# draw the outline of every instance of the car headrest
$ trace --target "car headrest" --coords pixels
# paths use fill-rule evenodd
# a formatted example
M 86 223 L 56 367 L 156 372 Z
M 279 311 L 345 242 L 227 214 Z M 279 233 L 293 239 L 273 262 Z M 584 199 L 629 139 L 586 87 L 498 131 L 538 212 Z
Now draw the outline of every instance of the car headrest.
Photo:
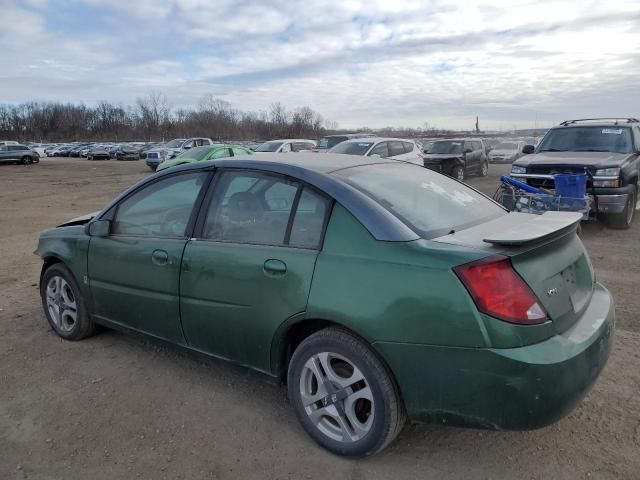
M 256 196 L 250 192 L 237 192 L 231 196 L 227 205 L 227 217 L 232 221 L 253 221 L 262 217 L 264 213 L 264 209 L 262 204 Z

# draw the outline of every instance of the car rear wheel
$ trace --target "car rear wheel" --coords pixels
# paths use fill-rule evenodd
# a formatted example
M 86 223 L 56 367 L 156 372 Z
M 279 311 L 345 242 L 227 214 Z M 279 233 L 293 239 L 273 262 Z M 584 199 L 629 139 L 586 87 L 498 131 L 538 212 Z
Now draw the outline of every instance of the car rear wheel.
M 627 202 L 623 211 L 618 214 L 611 214 L 606 216 L 605 219 L 612 228 L 619 229 L 629 229 L 635 216 L 637 206 L 638 188 L 637 184 L 630 187 L 630 192 L 627 197 Z
M 307 433 L 320 445 L 335 454 L 347 456 L 370 456 L 380 451 L 396 437 L 406 422 L 406 414 L 395 383 L 386 367 L 366 343 L 344 329 L 328 328 L 309 336 L 296 349 L 289 364 L 288 377 L 288 393 L 298 419 Z
M 62 263 L 56 263 L 46 270 L 41 280 L 40 289 L 41 297 L 45 315 L 51 327 L 57 335 L 64 339 L 75 341 L 88 337 L 96 333 L 98 328 L 96 324 L 89 319 L 86 310 L 85 304 L 76 281 L 70 271 Z

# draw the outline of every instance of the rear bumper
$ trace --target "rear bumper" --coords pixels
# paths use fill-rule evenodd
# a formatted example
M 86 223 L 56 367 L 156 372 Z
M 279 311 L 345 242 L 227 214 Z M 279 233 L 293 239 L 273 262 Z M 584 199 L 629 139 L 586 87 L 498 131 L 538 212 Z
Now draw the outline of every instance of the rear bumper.
M 591 304 L 578 322 L 565 332 L 533 345 L 510 349 L 462 348 L 378 342 L 373 345 L 387 361 L 397 379 L 410 419 L 464 426 L 519 430 L 539 428 L 555 422 L 571 411 L 583 398 L 595 382 L 607 361 L 612 347 L 615 317 L 612 297 L 603 286 L 596 284 Z

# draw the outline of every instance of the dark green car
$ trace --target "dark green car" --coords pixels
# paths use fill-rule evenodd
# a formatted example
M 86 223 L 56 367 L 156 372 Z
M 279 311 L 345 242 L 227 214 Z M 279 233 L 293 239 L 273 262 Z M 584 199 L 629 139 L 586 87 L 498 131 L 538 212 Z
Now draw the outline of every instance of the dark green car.
M 253 151 L 248 148 L 239 145 L 217 144 L 191 148 L 174 158 L 161 162 L 155 171 L 158 171 L 184 164 L 236 156 L 241 156 L 252 155 Z
M 48 323 L 63 339 L 78 340 L 95 333 L 99 325 L 148 335 L 204 354 L 230 361 L 287 383 L 291 403 L 304 429 L 322 446 L 340 455 L 363 456 L 379 452 L 400 432 L 407 418 L 444 424 L 507 429 L 531 429 L 553 423 L 574 408 L 592 386 L 606 362 L 613 342 L 614 304 L 608 291 L 598 283 L 577 232 L 579 214 L 550 212 L 540 216 L 508 212 L 488 198 L 460 182 L 415 165 L 390 160 L 338 155 L 271 154 L 190 164 L 160 172 L 131 187 L 96 215 L 77 219 L 42 233 L 37 250 L 44 262 L 39 286 Z

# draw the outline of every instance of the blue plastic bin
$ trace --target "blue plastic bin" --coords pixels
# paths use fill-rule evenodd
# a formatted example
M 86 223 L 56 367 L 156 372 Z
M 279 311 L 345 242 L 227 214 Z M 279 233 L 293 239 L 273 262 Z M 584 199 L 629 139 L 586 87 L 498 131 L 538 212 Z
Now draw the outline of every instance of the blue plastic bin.
M 582 173 L 580 174 L 559 174 L 554 176 L 555 188 L 555 192 L 556 196 L 572 198 L 584 198 L 586 190 L 587 173 Z

